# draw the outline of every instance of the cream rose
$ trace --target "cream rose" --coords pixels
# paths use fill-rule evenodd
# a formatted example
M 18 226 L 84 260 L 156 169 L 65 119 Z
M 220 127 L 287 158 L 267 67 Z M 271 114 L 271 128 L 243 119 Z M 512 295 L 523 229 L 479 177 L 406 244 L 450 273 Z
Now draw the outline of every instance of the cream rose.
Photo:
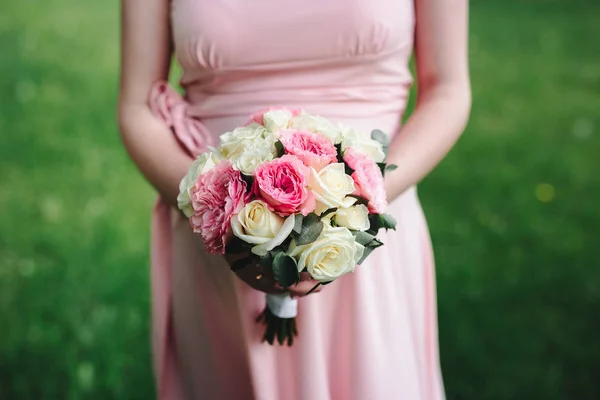
M 264 162 L 269 161 L 276 157 L 277 153 L 275 142 L 278 140 L 275 134 L 267 131 L 264 127 L 256 123 L 252 123 L 246 127 L 237 128 L 233 131 L 222 135 L 220 139 L 221 143 L 219 150 L 221 154 L 233 164 L 234 168 L 247 175 L 252 175 L 257 166 Z
M 291 117 L 292 119 L 292 114 L 289 110 L 281 109 L 277 109 L 263 113 L 263 119 L 264 125 L 267 131 L 273 133 L 289 128 Z
M 345 173 L 345 165 L 342 163 L 335 163 L 327 166 L 318 172 L 311 167 L 308 188 L 315 196 L 316 204 L 315 213 L 320 214 L 330 208 L 349 207 L 354 203 L 355 199 L 346 197 L 355 191 L 354 181 L 350 176 Z
M 322 282 L 327 282 L 332 281 L 343 275 L 354 271 L 356 265 L 363 255 L 364 250 L 364 246 L 356 242 L 354 237 L 350 231 L 346 228 L 342 227 L 333 228 L 327 227 L 315 241 L 306 245 L 297 246 L 293 240 L 288 251 L 289 255 L 297 259 L 298 271 L 302 271 L 306 268 L 313 279 Z
M 335 221 L 335 225 L 358 231 L 367 231 L 370 227 L 368 207 L 362 204 L 349 207 L 342 207 L 333 212 L 325 217 L 331 221 Z
M 290 119 L 290 128 L 306 130 L 312 132 L 317 133 L 330 139 L 335 144 L 341 143 L 342 138 L 342 134 L 339 128 L 334 125 L 327 119 L 323 117 L 309 114 L 304 112 Z
M 191 191 L 195 185 L 199 176 L 204 173 L 213 168 L 221 159 L 220 155 L 213 151 L 209 151 L 202 154 L 195 159 L 191 165 L 187 173 L 180 182 L 179 189 L 180 192 L 177 198 L 178 207 L 188 219 L 193 214 L 193 210 L 190 199 Z
M 266 144 L 261 147 L 251 147 L 240 155 L 237 159 L 233 160 L 233 167 L 246 175 L 252 175 L 258 166 L 263 163 L 274 159 L 274 155 L 270 145 Z
M 220 136 L 220 142 L 219 151 L 225 158 L 231 161 L 236 159 L 252 145 L 258 145 L 265 141 L 265 136 L 266 130 L 263 126 L 256 123 L 253 123 L 244 127 L 239 127 Z
M 234 235 L 246 242 L 255 245 L 250 251 L 256 255 L 263 256 L 268 252 L 285 241 L 289 236 L 294 228 L 295 216 L 291 215 L 285 219 L 270 210 L 264 202 L 260 200 L 254 200 L 246 205 L 238 214 L 233 216 L 231 220 L 231 225 Z
M 369 135 L 363 132 L 355 130 L 356 129 L 344 125 L 340 125 L 343 138 L 341 142 L 341 150 L 344 151 L 349 147 L 355 148 L 355 149 L 367 154 L 377 163 L 383 162 L 385 158 L 385 154 L 383 150 L 382 144 L 377 141 L 372 139 Z

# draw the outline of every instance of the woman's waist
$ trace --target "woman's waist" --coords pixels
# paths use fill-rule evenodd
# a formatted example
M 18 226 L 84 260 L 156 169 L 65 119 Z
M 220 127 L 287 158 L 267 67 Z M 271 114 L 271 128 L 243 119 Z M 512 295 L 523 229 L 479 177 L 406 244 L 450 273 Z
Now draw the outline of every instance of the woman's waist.
M 189 103 L 189 115 L 203 119 L 227 117 L 246 117 L 260 110 L 272 107 L 300 108 L 311 114 L 315 114 L 334 119 L 356 118 L 363 119 L 369 119 L 385 117 L 400 117 L 405 109 L 407 101 L 407 94 L 400 90 L 392 90 L 374 87 L 362 88 L 300 88 L 283 90 L 279 89 L 254 91 L 224 92 L 209 93 L 190 90 L 186 93 L 186 98 Z
M 401 121 L 401 114 L 391 114 L 386 116 L 370 117 L 357 116 L 353 117 L 337 117 L 324 113 L 320 113 L 306 110 L 308 112 L 322 116 L 329 119 L 335 126 L 339 123 L 349 126 L 357 130 L 368 133 L 375 129 L 381 130 L 391 137 L 399 130 Z M 248 122 L 250 114 L 237 115 L 205 118 L 201 120 L 214 139 L 223 134 L 232 130 L 237 127 L 245 125 Z M 256 111 L 260 111 L 258 107 Z
M 217 136 L 247 123 L 251 115 L 261 110 L 276 107 L 286 107 L 292 109 L 302 109 L 308 113 L 325 117 L 335 124 L 342 123 L 359 130 L 369 132 L 374 129 L 379 129 L 391 135 L 397 131 L 406 106 L 406 99 L 397 93 L 393 95 L 373 92 L 367 93 L 363 90 L 352 89 L 325 90 L 304 89 L 287 91 L 277 90 L 269 91 L 265 90 L 254 93 L 214 93 L 210 94 L 190 93 L 186 96 L 188 103 L 187 113 L 190 117 L 200 119 L 212 133 Z

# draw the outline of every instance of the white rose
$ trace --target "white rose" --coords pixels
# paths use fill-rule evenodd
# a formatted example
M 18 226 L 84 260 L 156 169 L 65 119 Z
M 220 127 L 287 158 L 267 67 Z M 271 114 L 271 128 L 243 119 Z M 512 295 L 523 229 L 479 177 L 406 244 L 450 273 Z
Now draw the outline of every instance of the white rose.
M 229 160 L 237 159 L 249 146 L 265 140 L 265 135 L 266 131 L 263 126 L 255 123 L 253 123 L 245 127 L 239 127 L 230 132 L 228 132 L 220 136 L 220 145 L 219 150 L 222 155 Z
M 377 163 L 383 162 L 385 158 L 385 154 L 382 147 L 382 144 L 377 141 L 372 139 L 369 135 L 363 132 L 359 131 L 347 126 L 341 125 L 341 131 L 343 136 L 341 150 L 345 151 L 348 147 L 352 147 L 369 155 Z
M 290 123 L 291 128 L 301 129 L 320 134 L 330 139 L 335 144 L 341 143 L 342 138 L 342 134 L 339 128 L 334 125 L 327 119 L 323 117 L 310 114 L 303 112 L 299 116 L 292 117 Z
M 206 152 L 198 156 L 191 165 L 187 173 L 180 182 L 179 189 L 180 192 L 177 198 L 178 208 L 189 218 L 193 213 L 193 209 L 191 205 L 191 192 L 199 176 L 204 173 L 213 168 L 221 159 L 219 155 L 212 151 Z
M 368 230 L 370 226 L 369 218 L 369 212 L 366 206 L 361 204 L 350 207 L 342 207 L 331 213 L 332 215 L 330 218 L 334 220 L 336 225 L 339 226 L 358 231 L 364 231 Z
M 285 219 L 270 210 L 265 203 L 260 200 L 254 200 L 246 205 L 238 214 L 233 216 L 231 220 L 231 225 L 234 235 L 239 238 L 248 243 L 257 245 L 250 250 L 256 255 L 263 256 L 268 252 L 285 241 L 289 236 L 294 228 L 295 220 L 295 216 L 291 215 Z
M 311 167 L 308 185 L 308 189 L 314 194 L 316 202 L 315 213 L 318 215 L 330 208 L 349 207 L 354 203 L 355 199 L 346 197 L 355 191 L 354 181 L 350 176 L 345 173 L 345 164 L 341 163 L 332 163 L 318 172 Z
M 291 112 L 287 110 L 272 110 L 264 113 L 263 118 L 264 125 L 267 131 L 274 133 L 281 130 L 286 129 L 289 127 L 292 116 Z
M 260 147 L 251 147 L 240 155 L 237 159 L 233 160 L 233 164 L 234 168 L 240 171 L 246 175 L 252 175 L 257 167 L 261 164 L 265 162 L 273 160 L 274 156 L 271 146 L 264 146 Z
M 322 282 L 329 282 L 347 273 L 353 272 L 364 251 L 364 246 L 356 242 L 354 237 L 348 229 L 343 227 L 325 228 L 316 241 L 305 245 L 295 245 L 295 241 L 292 241 L 288 253 L 297 259 L 298 271 L 302 271 L 306 268 L 313 279 Z
M 237 128 L 231 132 L 221 135 L 220 140 L 221 144 L 219 148 L 219 152 L 232 163 L 234 167 L 247 175 L 252 175 L 257 166 L 265 161 L 269 161 L 277 156 L 277 151 L 275 144 L 278 139 L 274 133 L 269 132 L 261 125 L 253 123 L 246 127 Z

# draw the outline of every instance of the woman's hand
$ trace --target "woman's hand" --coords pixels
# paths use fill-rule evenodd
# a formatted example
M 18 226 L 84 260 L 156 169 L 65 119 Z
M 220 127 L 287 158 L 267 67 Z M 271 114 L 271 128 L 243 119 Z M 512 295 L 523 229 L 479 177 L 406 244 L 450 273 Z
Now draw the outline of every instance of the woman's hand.
M 323 286 L 319 285 L 315 290 L 311 291 L 319 282 L 313 280 L 307 272 L 300 273 L 300 282 L 289 287 L 285 288 L 277 283 L 272 273 L 262 266 L 258 264 L 250 264 L 234 270 L 235 274 L 242 280 L 254 289 L 267 293 L 278 294 L 289 292 L 292 298 L 302 297 L 307 295 L 309 292 L 314 293 L 320 292 Z M 226 254 L 225 258 L 230 265 L 233 265 L 236 261 L 247 257 L 249 254 L 234 255 Z

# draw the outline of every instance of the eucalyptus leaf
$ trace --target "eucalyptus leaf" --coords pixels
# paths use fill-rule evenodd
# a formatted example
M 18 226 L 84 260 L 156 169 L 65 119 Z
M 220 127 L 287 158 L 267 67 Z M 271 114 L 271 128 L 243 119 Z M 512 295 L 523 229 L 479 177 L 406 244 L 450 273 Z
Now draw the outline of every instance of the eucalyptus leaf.
M 386 165 L 385 163 L 376 163 L 379 168 L 383 177 L 384 175 L 385 177 Z
M 297 264 L 295 259 L 284 253 L 280 253 L 275 256 L 272 263 L 273 273 L 276 281 L 280 283 L 283 287 L 288 287 L 295 283 L 299 281 L 299 274 L 297 268 Z
M 371 253 L 375 248 L 373 247 L 365 247 L 364 250 L 363 254 L 361 258 L 358 262 L 358 263 L 356 264 L 361 265 L 364 261 Z
M 394 217 L 388 214 L 371 214 L 369 217 L 370 226 L 370 230 L 377 232 L 382 228 L 387 230 L 390 229 L 395 229 L 396 225 L 396 221 Z
M 296 234 L 300 234 L 302 229 L 303 215 L 299 213 L 295 215 L 295 222 L 293 230 Z
M 324 224 L 320 221 L 318 216 L 314 213 L 310 213 L 303 219 L 302 224 L 302 229 L 296 240 L 296 245 L 305 245 L 314 242 L 319 236 L 324 228 Z
M 355 237 L 356 242 L 357 242 L 362 245 L 365 246 L 369 245 L 375 238 L 375 236 L 370 234 L 370 233 L 359 231 L 354 231 L 356 232 L 352 232 Z
M 374 249 L 379 247 L 382 246 L 383 246 L 383 242 L 382 242 L 378 239 L 374 238 L 370 243 L 369 242 L 367 246 Z
M 389 145 L 390 141 L 390 140 L 387 134 L 386 134 L 382 131 L 378 129 L 375 129 L 371 131 L 371 139 L 372 139 L 376 141 L 385 146 Z
M 395 230 L 397 223 L 396 219 L 393 216 L 389 214 L 381 214 L 381 218 L 383 219 L 384 223 L 383 228 L 387 229 L 391 229 Z
M 378 129 L 376 129 L 371 132 L 371 138 L 381 144 L 384 154 L 387 156 L 389 148 L 390 138 L 382 131 Z

